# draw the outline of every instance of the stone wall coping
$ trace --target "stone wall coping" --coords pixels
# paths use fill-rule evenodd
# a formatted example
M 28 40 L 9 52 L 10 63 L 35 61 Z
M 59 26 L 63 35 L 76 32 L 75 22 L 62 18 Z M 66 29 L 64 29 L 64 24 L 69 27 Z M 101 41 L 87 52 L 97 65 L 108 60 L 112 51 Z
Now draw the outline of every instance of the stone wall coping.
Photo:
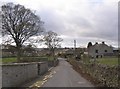
M 32 62 L 26 63 L 28 62 L 24 63 L 14 63 L 4 64 L 0 64 L 0 66 L 17 66 L 28 65 L 37 64 L 40 63 L 38 64 L 43 64 L 47 62 Z

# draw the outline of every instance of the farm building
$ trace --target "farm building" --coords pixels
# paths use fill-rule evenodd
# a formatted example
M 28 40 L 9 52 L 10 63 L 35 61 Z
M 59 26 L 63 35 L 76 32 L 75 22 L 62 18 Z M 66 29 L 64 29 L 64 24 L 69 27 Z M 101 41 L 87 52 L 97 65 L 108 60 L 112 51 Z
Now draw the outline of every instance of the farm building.
M 96 42 L 95 44 L 90 46 L 89 48 L 88 46 L 88 55 L 92 57 L 93 58 L 97 58 L 105 56 L 112 56 L 113 54 L 113 47 L 112 46 L 108 46 L 108 45 L 104 43 L 106 42 L 103 42 L 99 44 Z

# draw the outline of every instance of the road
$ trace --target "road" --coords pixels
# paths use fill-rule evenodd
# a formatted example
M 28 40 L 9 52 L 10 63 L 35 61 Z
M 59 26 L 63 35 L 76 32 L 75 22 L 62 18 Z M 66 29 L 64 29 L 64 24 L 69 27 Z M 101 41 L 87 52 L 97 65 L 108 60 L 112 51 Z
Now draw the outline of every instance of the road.
M 94 87 L 91 83 L 82 77 L 81 78 L 80 74 L 77 73 L 67 61 L 64 60 L 66 59 L 60 58 L 59 57 L 59 61 L 60 61 L 58 66 L 56 67 L 52 70 L 55 74 L 41 87 Z

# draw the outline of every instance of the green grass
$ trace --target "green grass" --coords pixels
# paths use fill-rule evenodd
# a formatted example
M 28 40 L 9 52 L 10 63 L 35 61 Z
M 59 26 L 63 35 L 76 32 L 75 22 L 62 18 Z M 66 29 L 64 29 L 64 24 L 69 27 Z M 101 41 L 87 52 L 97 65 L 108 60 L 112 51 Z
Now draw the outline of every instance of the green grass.
M 17 58 L 13 57 L 11 58 L 2 58 L 2 63 L 6 63 L 17 62 Z
M 48 60 L 51 61 L 55 59 L 51 56 L 52 57 L 48 57 Z
M 97 59 L 97 62 L 101 64 L 109 65 L 110 66 L 114 65 L 118 65 L 118 58 L 116 57 L 103 57 L 105 58 L 101 58 Z
M 32 61 L 30 62 L 39 61 L 47 61 L 47 60 L 51 61 L 55 59 L 52 57 L 24 57 L 23 61 L 25 62 L 29 62 Z M 0 63 L 8 63 L 17 62 L 17 58 L 15 57 L 11 57 L 9 58 L 0 58 Z

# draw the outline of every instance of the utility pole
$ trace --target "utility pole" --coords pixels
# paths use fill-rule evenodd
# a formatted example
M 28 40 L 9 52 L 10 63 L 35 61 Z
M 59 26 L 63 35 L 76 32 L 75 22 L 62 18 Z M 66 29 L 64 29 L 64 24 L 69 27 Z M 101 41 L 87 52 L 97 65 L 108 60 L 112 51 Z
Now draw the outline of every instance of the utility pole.
M 76 40 L 74 40 L 74 56 L 76 59 Z
M 76 40 L 74 40 L 74 48 L 76 48 Z

